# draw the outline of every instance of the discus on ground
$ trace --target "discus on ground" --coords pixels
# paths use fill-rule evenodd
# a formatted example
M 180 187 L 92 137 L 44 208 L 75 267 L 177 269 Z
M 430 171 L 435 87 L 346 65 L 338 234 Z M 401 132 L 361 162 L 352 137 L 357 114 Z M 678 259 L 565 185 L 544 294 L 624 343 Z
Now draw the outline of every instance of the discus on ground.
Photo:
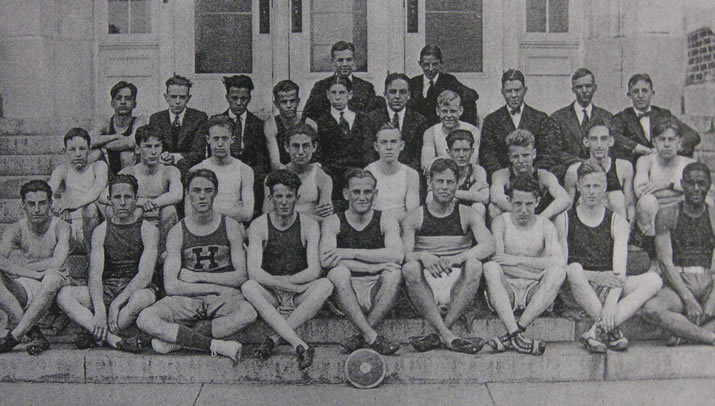
M 378 386 L 383 380 L 386 374 L 386 363 L 383 357 L 375 351 L 370 349 L 358 349 L 350 354 L 345 361 L 345 374 L 346 378 L 354 387 L 362 389 L 369 389 Z

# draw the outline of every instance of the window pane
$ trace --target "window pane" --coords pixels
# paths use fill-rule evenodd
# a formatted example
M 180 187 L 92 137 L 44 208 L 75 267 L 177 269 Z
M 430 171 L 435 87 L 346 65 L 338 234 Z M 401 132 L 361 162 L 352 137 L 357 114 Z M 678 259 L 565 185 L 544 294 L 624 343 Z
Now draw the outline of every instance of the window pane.
M 252 0 L 196 0 L 196 8 L 198 12 L 239 12 L 250 13 Z
M 131 21 L 130 30 L 131 33 L 150 33 L 151 31 L 150 27 L 151 17 L 151 0 L 132 0 L 130 8 Z
M 108 34 L 125 34 L 129 33 L 129 2 L 126 0 L 108 0 L 108 20 L 109 24 L 108 29 Z
M 428 0 L 425 5 L 426 9 L 425 23 L 426 27 L 425 39 L 427 44 L 439 46 L 442 50 L 446 70 L 453 72 L 482 72 L 483 66 L 483 39 L 482 0 L 461 0 L 457 1 L 435 0 Z M 459 26 L 459 31 L 453 28 Z
M 340 40 L 351 42 L 355 45 L 355 63 L 356 71 L 367 71 L 367 0 L 312 0 L 311 15 L 311 72 L 332 72 L 334 69 L 331 62 L 330 49 L 334 43 Z
M 526 0 L 526 32 L 546 32 L 546 0 Z
M 569 17 L 568 6 L 568 0 L 549 0 L 549 32 L 559 33 L 568 32 L 568 21 Z
M 199 12 L 201 2 L 197 2 L 196 14 L 195 63 L 195 73 L 252 73 L 252 18 L 250 13 L 221 13 Z

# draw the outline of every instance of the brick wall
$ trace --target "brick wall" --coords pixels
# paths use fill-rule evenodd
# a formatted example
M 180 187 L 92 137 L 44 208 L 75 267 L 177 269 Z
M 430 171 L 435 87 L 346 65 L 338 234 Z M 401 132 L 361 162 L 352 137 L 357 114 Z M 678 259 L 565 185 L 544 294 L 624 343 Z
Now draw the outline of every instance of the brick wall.
M 715 81 L 715 35 L 710 28 L 704 27 L 687 34 L 688 60 L 686 85 L 698 84 L 710 81 Z

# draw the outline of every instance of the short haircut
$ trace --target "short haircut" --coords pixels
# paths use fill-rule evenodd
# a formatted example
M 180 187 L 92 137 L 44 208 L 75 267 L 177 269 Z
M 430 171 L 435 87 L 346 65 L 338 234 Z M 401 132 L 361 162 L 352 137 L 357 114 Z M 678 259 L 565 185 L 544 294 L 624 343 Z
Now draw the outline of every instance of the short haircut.
M 594 80 L 595 83 L 595 76 L 589 69 L 583 68 L 578 68 L 573 74 L 571 79 L 572 81 L 573 82 L 579 79 L 587 76 L 591 76 Z
M 157 129 L 149 125 L 145 125 L 138 128 L 135 133 L 135 142 L 137 146 L 151 138 L 155 138 L 163 142 L 162 134 Z
M 169 86 L 173 85 L 180 86 L 184 86 L 191 90 L 193 83 L 187 78 L 179 75 L 175 75 L 169 78 L 165 83 L 167 91 L 168 91 Z
M 509 133 L 506 138 L 505 141 L 508 150 L 511 146 L 526 147 L 535 147 L 535 138 L 533 134 L 528 130 L 524 129 L 516 129 Z
M 299 95 L 299 85 L 294 82 L 290 80 L 281 80 L 274 86 L 272 91 L 274 99 L 278 99 L 278 93 L 282 92 L 285 93 L 292 91 L 295 91 Z
M 440 173 L 448 169 L 452 171 L 456 178 L 460 177 L 459 176 L 459 168 L 456 162 L 450 158 L 439 157 L 432 161 L 429 167 L 429 177 L 432 178 L 435 173 Z
M 512 81 L 516 80 L 521 82 L 524 87 L 525 85 L 525 78 L 522 72 L 516 69 L 509 69 L 503 73 L 501 79 L 502 89 L 507 81 Z
M 188 190 L 192 181 L 196 178 L 204 178 L 208 180 L 213 184 L 215 189 L 218 190 L 218 179 L 216 175 L 212 170 L 208 169 L 195 169 L 189 171 L 186 176 L 186 179 L 184 183 L 186 191 Z
M 91 146 L 91 140 L 89 135 L 87 131 L 82 128 L 76 127 L 71 129 L 67 132 L 63 138 L 63 142 L 65 147 L 66 147 L 69 141 L 74 138 L 78 137 L 84 139 L 89 147 Z
M 354 178 L 359 179 L 367 178 L 371 179 L 373 183 L 373 187 L 377 187 L 377 180 L 373 173 L 367 170 L 358 168 L 349 168 L 345 173 L 345 183 L 344 188 L 349 191 L 350 180 Z
M 330 53 L 331 57 L 331 59 L 334 58 L 334 54 L 337 52 L 341 51 L 350 50 L 354 55 L 355 53 L 355 48 L 353 44 L 354 43 L 343 41 L 338 41 L 332 45 Z
M 451 149 L 454 143 L 458 141 L 467 141 L 471 147 L 474 145 L 474 136 L 470 131 L 462 129 L 455 129 L 448 134 L 446 138 L 447 146 Z
M 596 127 L 605 127 L 609 130 L 609 135 L 612 136 L 611 127 L 610 122 L 599 117 L 594 117 L 593 119 L 589 120 L 583 133 L 583 138 L 587 137 L 591 130 Z
M 677 137 L 681 137 L 681 129 L 680 125 L 678 121 L 675 117 L 670 114 L 662 114 L 652 118 L 652 137 L 653 139 L 660 136 L 668 129 L 672 129 Z
M 684 167 L 682 176 L 684 177 L 688 174 L 692 172 L 699 171 L 705 173 L 708 179 L 711 180 L 711 175 L 709 167 L 705 164 L 701 162 L 692 162 L 688 164 Z
M 607 174 L 605 169 L 598 160 L 594 159 L 588 159 L 583 161 L 577 170 L 577 179 L 580 180 L 584 177 L 590 174 L 596 173 L 600 173 Z
M 400 139 L 402 139 L 402 135 L 400 130 L 391 123 L 392 122 L 386 121 L 388 122 L 383 123 L 375 134 L 374 139 L 374 141 L 376 141 L 379 134 L 384 131 L 393 130 L 397 130 L 400 136 Z
M 338 84 L 345 86 L 348 92 L 352 91 L 352 81 L 346 77 L 342 77 L 338 75 L 335 75 L 330 81 L 327 90 L 329 91 L 332 86 Z
M 220 114 L 211 117 L 206 124 L 206 133 L 208 136 L 210 128 L 218 126 L 227 129 L 232 135 L 235 128 L 234 122 L 226 115 Z
M 286 129 L 285 140 L 286 145 L 289 145 L 290 141 L 293 136 L 300 135 L 307 135 L 310 139 L 313 144 L 315 144 L 317 140 L 317 133 L 315 129 L 309 125 L 302 122 L 300 122 Z
M 243 75 L 235 75 L 227 77 L 223 77 L 223 81 L 227 94 L 231 87 L 240 88 L 248 89 L 250 93 L 254 88 L 253 82 L 249 76 Z
M 273 193 L 273 187 L 280 184 L 285 186 L 297 193 L 297 192 L 301 185 L 301 181 L 299 177 L 294 173 L 288 170 L 284 169 L 280 169 L 270 172 L 265 180 L 265 184 L 271 194 Z
M 446 105 L 454 100 L 459 100 L 461 106 L 461 98 L 459 94 L 451 90 L 443 90 L 439 95 L 437 99 L 437 106 L 442 106 Z
M 528 174 L 518 174 L 515 178 L 511 179 L 510 186 L 508 189 L 508 195 L 513 198 L 514 194 L 514 191 L 519 191 L 523 192 L 532 193 L 536 198 L 540 197 L 540 187 L 536 178 Z
M 138 189 L 138 182 L 134 175 L 128 174 L 118 174 L 110 178 L 108 186 L 110 197 L 112 192 L 112 186 L 119 184 L 127 184 L 131 186 L 134 194 L 136 196 Z
M 644 81 L 649 84 L 649 85 L 652 90 L 653 86 L 653 83 L 649 75 L 644 73 L 637 73 L 633 75 L 632 75 L 628 81 L 628 90 L 630 91 L 631 87 L 635 85 L 636 83 L 640 81 Z
M 23 184 L 20 189 L 20 196 L 23 203 L 28 193 L 33 192 L 46 192 L 48 200 L 52 200 L 52 190 L 50 186 L 47 182 L 43 180 L 31 180 Z
M 126 88 L 130 90 L 131 96 L 133 100 L 137 100 L 136 99 L 138 92 L 137 88 L 134 84 L 124 81 L 119 81 L 111 88 L 110 93 L 111 98 L 114 99 L 119 92 L 123 89 Z
M 410 87 L 409 81 L 409 77 L 406 74 L 402 73 L 394 72 L 393 73 L 389 73 L 386 77 L 384 84 L 385 91 L 394 81 L 398 80 L 402 80 L 406 82 L 408 87 L 408 92 Z
M 426 45 L 421 49 L 419 57 L 420 62 L 422 61 L 425 56 L 433 56 L 439 60 L 441 62 L 443 61 L 442 52 L 440 48 L 438 46 L 434 45 Z

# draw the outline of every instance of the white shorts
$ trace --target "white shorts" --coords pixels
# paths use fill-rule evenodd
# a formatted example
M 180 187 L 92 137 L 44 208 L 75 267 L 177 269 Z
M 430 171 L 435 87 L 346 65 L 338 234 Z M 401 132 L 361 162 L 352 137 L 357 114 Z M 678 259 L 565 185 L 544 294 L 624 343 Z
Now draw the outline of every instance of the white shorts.
M 296 307 L 294 300 L 296 293 L 272 288 L 267 288 L 268 291 L 271 292 L 278 302 L 278 306 L 276 307 L 280 314 L 287 318 L 290 314 L 294 311 Z
M 452 290 L 455 284 L 460 277 L 462 272 L 462 267 L 452 267 L 452 272 L 448 274 L 443 272 L 438 278 L 433 277 L 431 273 L 425 269 L 423 270 L 423 274 L 427 283 L 432 291 L 436 303 L 441 312 L 444 313 L 448 310 L 451 299 Z
M 520 310 L 524 310 L 528 304 L 528 300 L 532 290 L 538 287 L 541 280 L 537 280 L 521 278 L 513 278 L 505 275 L 504 278 L 506 282 L 505 289 L 511 290 L 513 298 L 511 305 L 513 311 Z M 495 310 L 488 295 L 488 291 L 486 289 L 484 292 L 489 308 L 494 312 Z
M 27 310 L 34 297 L 38 294 L 42 287 L 42 284 L 40 280 L 38 280 L 26 277 L 18 277 L 15 281 L 21 285 L 25 291 L 26 297 L 27 297 L 26 302 L 24 305 L 24 310 Z
M 381 275 L 369 275 L 365 276 L 351 277 L 351 284 L 356 296 L 358 303 L 363 311 L 368 313 L 371 309 L 373 304 L 373 292 L 379 281 Z

